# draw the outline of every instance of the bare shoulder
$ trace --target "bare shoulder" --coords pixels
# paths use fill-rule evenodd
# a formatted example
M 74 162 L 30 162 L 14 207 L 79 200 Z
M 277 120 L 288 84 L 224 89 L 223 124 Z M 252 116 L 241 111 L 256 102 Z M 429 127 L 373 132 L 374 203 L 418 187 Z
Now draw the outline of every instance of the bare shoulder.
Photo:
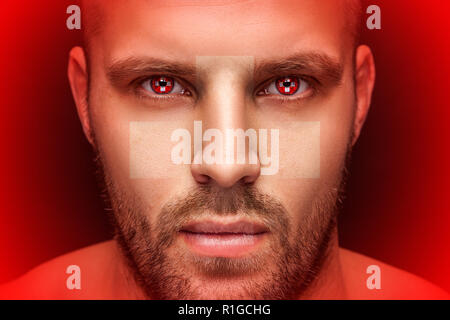
M 71 252 L 53 259 L 38 266 L 17 279 L 0 287 L 0 299 L 87 299 L 102 286 L 108 285 L 111 275 L 108 270 L 117 258 L 117 250 L 116 243 L 112 240 L 97 244 Z M 78 271 L 82 276 L 83 281 L 80 283 L 84 286 L 83 290 L 69 290 L 67 286 L 67 279 Z
M 426 280 L 408 272 L 389 265 L 380 261 L 364 255 L 346 249 L 340 248 L 340 257 L 347 289 L 350 299 L 449 299 L 450 295 L 442 289 Z M 375 288 L 369 289 L 368 282 L 368 278 L 371 284 L 375 284 L 375 277 L 378 277 L 379 283 L 379 289 Z

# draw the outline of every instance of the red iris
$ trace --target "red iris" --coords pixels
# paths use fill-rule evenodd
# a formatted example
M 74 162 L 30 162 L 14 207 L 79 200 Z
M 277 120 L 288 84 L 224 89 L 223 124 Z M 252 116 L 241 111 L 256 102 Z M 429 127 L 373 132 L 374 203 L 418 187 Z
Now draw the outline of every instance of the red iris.
M 174 84 L 174 79 L 170 77 L 162 76 L 158 76 L 151 79 L 151 86 L 154 92 L 160 94 L 168 94 L 173 90 Z
M 299 87 L 299 79 L 295 77 L 284 77 L 277 80 L 276 83 L 277 90 L 282 94 L 285 95 L 292 95 L 296 93 Z

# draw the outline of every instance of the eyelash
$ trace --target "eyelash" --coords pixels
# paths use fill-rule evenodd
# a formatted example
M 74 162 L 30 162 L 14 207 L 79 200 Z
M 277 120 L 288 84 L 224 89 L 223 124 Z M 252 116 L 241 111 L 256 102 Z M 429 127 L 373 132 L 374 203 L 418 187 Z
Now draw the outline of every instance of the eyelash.
M 308 77 L 304 75 L 294 75 L 291 74 L 287 75 L 278 76 L 277 78 L 273 78 L 265 82 L 261 89 L 257 89 L 257 94 L 262 91 L 269 87 L 273 82 L 276 82 L 281 79 L 290 77 L 293 78 L 298 78 L 299 81 L 304 81 L 308 86 L 307 90 L 311 92 L 308 94 L 301 94 L 293 97 L 288 95 L 284 95 L 280 93 L 275 95 L 273 94 L 260 95 L 260 97 L 264 97 L 277 100 L 282 104 L 291 102 L 295 102 L 299 100 L 303 100 L 304 99 L 313 97 L 318 91 L 320 83 L 319 81 L 312 77 Z
M 264 87 L 259 86 L 260 89 L 256 90 L 256 96 L 269 98 L 278 100 L 280 103 L 284 103 L 293 102 L 307 98 L 310 98 L 317 94 L 318 89 L 320 84 L 315 78 L 302 75 L 287 75 L 290 77 L 294 77 L 306 82 L 311 93 L 306 97 L 302 94 L 296 97 L 291 97 L 280 93 L 273 97 L 273 94 L 259 95 L 259 93 L 269 87 L 274 81 L 276 82 L 277 80 L 288 76 L 278 76 L 277 78 L 273 78 L 264 82 Z M 160 77 L 163 75 L 154 75 L 149 77 L 141 78 L 137 79 L 132 82 L 136 84 L 137 96 L 141 99 L 151 99 L 158 102 L 170 100 L 179 98 L 192 97 L 193 95 L 190 89 L 185 86 L 183 81 L 178 80 L 178 78 L 168 75 L 164 75 L 174 79 L 174 81 L 178 82 L 182 87 L 189 94 L 158 94 L 155 92 L 151 95 L 142 91 L 149 92 L 141 86 L 147 81 L 149 81 L 156 77 Z
M 186 89 L 190 93 L 186 95 L 182 94 L 158 94 L 155 92 L 151 95 L 147 92 L 150 92 L 142 87 L 144 83 L 151 80 L 156 77 L 169 77 L 173 79 L 177 82 L 185 89 L 187 87 L 175 77 L 168 75 L 153 75 L 142 78 L 139 78 L 131 82 L 134 87 L 134 91 L 136 92 L 139 99 L 151 99 L 157 102 L 165 101 L 174 99 L 182 97 L 188 97 L 192 96 L 191 90 Z

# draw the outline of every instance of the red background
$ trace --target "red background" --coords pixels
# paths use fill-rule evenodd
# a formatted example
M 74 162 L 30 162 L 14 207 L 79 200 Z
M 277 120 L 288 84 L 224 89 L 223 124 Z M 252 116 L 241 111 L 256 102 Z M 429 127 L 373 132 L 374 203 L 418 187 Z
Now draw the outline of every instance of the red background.
M 340 220 L 340 239 L 343 246 L 371 256 L 424 277 L 450 291 L 450 241 L 449 152 L 450 42 L 448 34 L 450 27 L 450 0 L 419 1 L 415 0 L 379 1 L 371 1 L 382 8 L 382 30 L 364 32 L 364 41 L 373 47 L 377 65 L 377 80 L 372 108 L 360 140 L 354 152 L 347 198 Z M 80 43 L 80 32 L 66 30 L 67 7 L 75 1 L 67 0 L 15 1 L 1 0 L 0 5 L 0 95 L 0 168 L 2 178 L 0 184 L 0 282 L 6 281 L 53 257 L 108 238 L 109 228 L 104 218 L 103 207 L 93 173 L 92 153 L 79 124 L 66 77 L 67 54 L 72 46 Z

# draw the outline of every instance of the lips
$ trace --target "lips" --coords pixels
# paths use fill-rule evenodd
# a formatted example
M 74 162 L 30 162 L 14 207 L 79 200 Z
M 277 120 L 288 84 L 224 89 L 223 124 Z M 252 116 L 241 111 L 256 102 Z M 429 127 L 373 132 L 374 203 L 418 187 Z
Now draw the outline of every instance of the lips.
M 229 223 L 209 220 L 188 223 L 180 230 L 180 234 L 187 245 L 192 252 L 199 255 L 213 257 L 223 257 L 234 258 L 243 256 L 253 251 L 257 250 L 260 245 L 269 231 L 264 225 L 254 222 L 241 220 Z
M 195 222 L 185 225 L 181 230 L 181 231 L 193 233 L 206 234 L 242 234 L 253 235 L 268 232 L 268 229 L 264 226 L 260 224 L 247 221 L 240 221 L 229 223 L 220 223 L 212 221 L 205 221 L 201 222 Z

